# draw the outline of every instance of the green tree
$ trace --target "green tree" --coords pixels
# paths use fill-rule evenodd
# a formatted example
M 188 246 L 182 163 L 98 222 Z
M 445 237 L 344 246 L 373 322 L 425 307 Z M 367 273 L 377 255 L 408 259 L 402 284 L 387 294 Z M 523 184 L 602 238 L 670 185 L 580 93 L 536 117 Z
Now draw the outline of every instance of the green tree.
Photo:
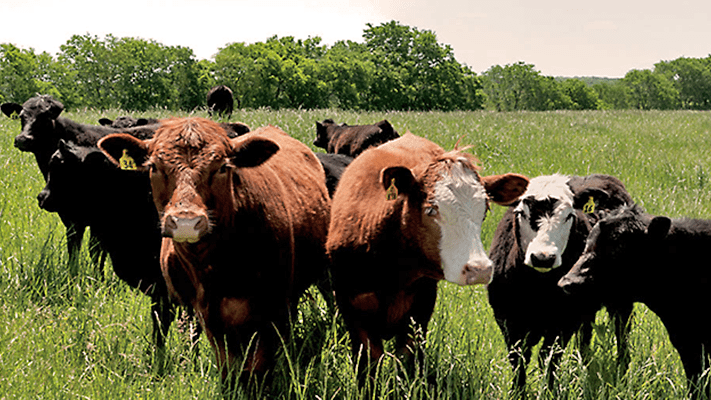
M 534 69 L 533 65 L 521 62 L 504 66 L 495 65 L 483 73 L 483 86 L 487 99 L 488 106 L 498 111 L 534 110 L 546 107 L 538 105 L 542 92 L 540 77 L 540 73 Z
M 363 35 L 375 67 L 375 73 L 368 98 L 369 108 L 381 110 L 393 109 L 404 110 L 441 110 L 474 109 L 481 108 L 483 98 L 480 91 L 480 84 L 474 72 L 456 61 L 451 46 L 438 43 L 436 36 L 432 31 L 415 29 L 393 21 L 376 26 L 369 24 Z
M 623 79 L 624 84 L 630 89 L 630 104 L 632 108 L 647 110 L 654 109 L 662 110 L 677 109 L 680 103 L 678 91 L 674 87 L 672 83 L 661 74 L 652 72 L 651 70 L 646 69 L 644 70 L 632 70 L 627 73 Z
M 663 61 L 656 64 L 654 71 L 661 74 L 673 84 L 674 88 L 678 91 L 681 108 L 687 109 L 704 110 L 711 110 L 711 63 L 704 59 L 684 58 L 683 57 L 672 61 Z
M 327 106 L 344 109 L 368 109 L 367 94 L 372 84 L 375 67 L 366 45 L 350 41 L 338 41 L 324 54 L 319 63 L 319 77 L 326 86 Z
M 621 80 L 615 80 L 613 81 L 596 83 L 593 87 L 600 100 L 600 109 L 626 109 L 630 108 L 631 96 L 631 89 Z
M 55 79 L 58 73 L 59 67 L 49 54 L 45 52 L 37 55 L 33 49 L 25 50 L 20 49 L 13 44 L 3 43 L 0 47 L 0 96 L 3 102 L 13 102 L 22 103 L 37 94 L 49 94 L 58 98 L 62 97 L 55 84 Z
M 579 79 L 566 79 L 561 84 L 563 91 L 572 102 L 571 108 L 577 110 L 595 110 L 600 108 L 600 101 L 597 92 L 583 81 Z

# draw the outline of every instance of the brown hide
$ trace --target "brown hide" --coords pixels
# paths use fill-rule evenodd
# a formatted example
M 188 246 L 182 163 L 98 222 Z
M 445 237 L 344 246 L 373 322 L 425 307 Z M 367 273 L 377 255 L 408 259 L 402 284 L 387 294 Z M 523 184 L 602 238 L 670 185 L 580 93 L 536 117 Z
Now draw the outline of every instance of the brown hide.
M 406 166 L 417 175 L 435 159 L 444 155 L 444 150 L 430 141 L 407 133 L 400 138 L 364 152 L 345 171 L 334 196 L 327 248 L 332 260 L 332 271 L 338 304 L 350 333 L 355 358 L 362 345 L 364 353 L 360 355 L 361 384 L 369 355 L 375 361 L 383 354 L 383 340 L 396 335 L 398 351 L 409 359 L 412 342 L 411 319 L 425 331 L 435 303 L 437 281 L 443 278 L 437 247 L 427 241 L 422 224 L 421 203 L 427 199 L 409 198 L 405 201 L 401 196 L 395 201 L 386 200 L 386 191 L 381 182 L 381 172 L 392 166 Z
M 163 227 L 171 216 L 186 213 L 207 216 L 209 227 L 196 243 L 178 242 L 171 238 L 164 238 L 161 254 L 161 267 L 171 293 L 194 308 L 215 351 L 225 378 L 228 366 L 239 366 L 236 360 L 255 332 L 259 335 L 259 348 L 248 351 L 245 369 L 260 376 L 271 367 L 279 341 L 272 324 L 285 336 L 289 312 L 294 309 L 300 295 L 323 271 L 326 265 L 324 248 L 329 218 L 329 198 L 323 177 L 323 168 L 310 149 L 275 127 L 269 126 L 230 140 L 221 128 L 209 120 L 193 119 L 166 121 L 151 141 L 145 143 L 156 205 L 163 216 Z M 265 142 L 274 145 L 265 156 L 266 162 L 258 157 Z M 247 152 L 252 158 L 248 162 L 241 158 Z M 224 165 L 228 166 L 230 174 L 222 174 Z

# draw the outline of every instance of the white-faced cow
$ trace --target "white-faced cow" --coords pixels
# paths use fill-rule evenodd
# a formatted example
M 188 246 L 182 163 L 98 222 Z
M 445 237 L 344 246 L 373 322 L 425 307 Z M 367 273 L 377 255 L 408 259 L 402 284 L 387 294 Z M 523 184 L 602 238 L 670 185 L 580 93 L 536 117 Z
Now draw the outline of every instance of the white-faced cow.
M 342 154 L 352 157 L 356 157 L 368 148 L 377 146 L 391 140 L 397 139 L 399 135 L 387 120 L 383 120 L 377 123 L 370 125 L 358 125 L 350 126 L 344 123 L 340 124 L 336 124 L 332 119 L 326 119 L 322 123 L 316 122 L 316 128 L 317 134 L 313 144 L 317 147 L 323 148 L 329 153 Z
M 633 205 L 622 209 L 600 220 L 593 228 L 588 238 L 584 252 L 567 274 L 560 279 L 559 284 L 567 293 L 592 296 L 607 301 L 634 301 L 643 303 L 658 316 L 666 328 L 671 342 L 678 351 L 693 396 L 697 398 L 708 398 L 711 394 L 707 376 L 701 382 L 702 374 L 711 364 L 711 326 L 708 322 L 708 316 L 711 309 L 711 266 L 707 251 L 711 246 L 711 220 L 689 219 L 672 219 L 662 216 L 654 216 L 644 213 L 639 206 Z
M 232 113 L 234 104 L 233 92 L 230 88 L 224 85 L 219 85 L 210 89 L 207 94 L 208 113 L 212 116 L 214 112 L 221 118 L 225 117 L 229 119 Z
M 226 384 L 232 383 L 230 369 L 243 365 L 242 380 L 252 376 L 263 377 L 272 366 L 274 354 L 280 342 L 279 335 L 285 337 L 290 312 L 294 310 L 301 293 L 322 275 L 326 267 L 325 245 L 330 205 L 321 164 L 307 147 L 275 127 L 265 127 L 233 139 L 229 138 L 220 126 L 209 120 L 198 118 L 165 120 L 152 140 L 140 141 L 128 135 L 109 135 L 99 143 L 100 148 L 118 164 L 124 152 L 134 160 L 139 169 L 149 169 L 154 203 L 161 217 L 160 224 L 164 237 L 161 250 L 161 268 L 171 294 L 194 309 L 214 350 Z M 242 365 L 237 361 L 246 356 Z
M 360 360 L 358 367 L 360 379 L 363 384 L 369 360 L 377 361 L 384 353 L 383 340 L 395 336 L 397 352 L 412 366 L 413 357 L 421 358 L 423 353 L 412 354 L 414 333 L 420 329 L 425 333 L 434 308 L 438 281 L 442 279 L 461 285 L 483 284 L 490 282 L 492 265 L 481 243 L 481 226 L 490 201 L 502 204 L 513 202 L 525 189 L 529 179 L 515 174 L 480 177 L 472 156 L 457 150 L 448 152 L 428 140 L 409 133 L 400 138 L 364 152 L 346 168 L 334 195 L 327 249 L 332 261 L 332 272 L 338 305 L 350 333 L 354 360 Z
M 583 250 L 585 241 L 592 225 L 603 215 L 632 201 L 622 182 L 612 176 L 596 174 L 582 177 L 557 175 L 541 176 L 531 179 L 526 192 L 507 211 L 497 227 L 490 251 L 490 257 L 494 264 L 493 280 L 488 286 L 489 301 L 508 348 L 510 361 L 515 371 L 513 390 L 525 391 L 526 369 L 533 348 L 542 338 L 540 360 L 551 358 L 551 367 L 547 371 L 550 384 L 560 358 L 560 352 L 551 353 L 556 347 L 564 348 L 575 333 L 579 331 L 579 341 L 586 349 L 589 344 L 596 312 L 603 306 L 600 302 L 584 296 L 569 296 L 557 286 L 557 282 L 575 262 Z M 632 302 L 611 303 L 606 304 L 616 323 L 619 361 L 625 368 L 628 364 L 627 339 L 627 325 L 632 309 Z

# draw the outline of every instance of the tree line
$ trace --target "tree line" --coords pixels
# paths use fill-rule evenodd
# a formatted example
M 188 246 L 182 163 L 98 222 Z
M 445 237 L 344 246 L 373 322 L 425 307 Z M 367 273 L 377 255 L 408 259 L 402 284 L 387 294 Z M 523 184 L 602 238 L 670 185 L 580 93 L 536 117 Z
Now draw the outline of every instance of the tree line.
M 0 102 L 22 102 L 38 93 L 52 95 L 70 108 L 118 109 L 143 111 L 158 107 L 174 110 L 191 110 L 205 105 L 205 95 L 212 86 L 223 84 L 233 89 L 237 108 L 313 109 L 332 108 L 376 111 L 399 110 L 473 110 L 486 109 L 502 111 L 529 110 L 656 109 L 711 110 L 711 58 L 683 58 L 656 63 L 653 69 L 631 70 L 621 79 L 598 80 L 592 84 L 581 78 L 562 79 L 543 75 L 533 65 L 522 62 L 502 66 L 496 65 L 479 74 L 455 59 L 452 47 L 438 42 L 434 32 L 410 27 L 392 21 L 375 26 L 368 23 L 363 35 L 364 42 L 340 41 L 330 46 L 321 43 L 321 38 L 270 37 L 265 41 L 251 44 L 236 42 L 219 49 L 213 60 L 197 60 L 191 48 L 165 45 L 152 40 L 108 35 L 103 38 L 88 34 L 71 36 L 56 55 L 17 47 L 9 43 L 0 44 Z

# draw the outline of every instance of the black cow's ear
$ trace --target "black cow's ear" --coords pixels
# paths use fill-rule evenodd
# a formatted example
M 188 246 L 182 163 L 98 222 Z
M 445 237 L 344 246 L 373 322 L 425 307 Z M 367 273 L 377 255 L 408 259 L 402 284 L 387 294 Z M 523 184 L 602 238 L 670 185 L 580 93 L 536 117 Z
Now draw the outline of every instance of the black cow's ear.
M 380 181 L 382 186 L 386 192 L 386 200 L 395 200 L 401 192 L 406 194 L 410 193 L 415 184 L 415 178 L 411 170 L 408 168 L 400 166 L 396 166 L 394 167 L 389 167 L 382 170 L 380 176 Z
M 113 121 L 107 118 L 102 118 L 98 121 L 100 125 L 105 126 L 111 126 L 113 123 Z
M 647 234 L 653 239 L 660 240 L 666 237 L 671 227 L 671 221 L 668 217 L 662 216 L 658 216 L 653 218 L 647 230 Z
M 4 103 L 0 106 L 1 112 L 7 116 L 7 117 L 12 118 L 14 119 L 18 117 L 22 110 L 22 106 L 20 104 L 14 103 Z
M 40 96 L 41 100 L 41 106 L 42 108 L 40 114 L 45 114 L 52 120 L 56 120 L 64 109 L 64 105 L 50 96 Z
M 280 148 L 277 143 L 269 139 L 251 136 L 245 139 L 238 138 L 233 140 L 233 151 L 230 157 L 234 165 L 239 168 L 246 168 L 255 167 L 261 165 L 278 152 Z
M 239 122 L 234 123 L 225 123 L 224 128 L 229 138 L 234 138 L 250 132 L 251 128 L 246 124 Z
M 128 134 L 112 134 L 100 139 L 97 145 L 110 161 L 122 169 L 135 170 L 144 170 L 147 168 L 144 165 L 148 157 L 148 141 L 143 141 Z

